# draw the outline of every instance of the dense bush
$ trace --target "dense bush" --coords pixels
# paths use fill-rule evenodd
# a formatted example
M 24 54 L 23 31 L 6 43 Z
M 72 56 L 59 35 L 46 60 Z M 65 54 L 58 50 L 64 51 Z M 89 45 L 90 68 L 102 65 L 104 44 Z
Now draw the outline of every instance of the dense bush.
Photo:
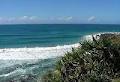
M 96 40 L 93 36 L 93 40 L 92 42 L 86 41 L 82 43 L 81 42 L 81 47 L 80 47 L 76 49 L 72 49 L 72 52 L 70 52 L 66 53 L 64 57 L 59 61 L 57 62 L 55 70 L 53 71 L 48 72 L 47 74 L 43 76 L 42 81 L 43 82 L 111 82 L 113 79 L 118 78 L 120 77 L 120 45 L 119 47 L 120 42 L 118 42 L 118 38 L 114 37 L 116 36 L 111 36 L 113 37 L 107 38 L 103 37 L 98 40 Z

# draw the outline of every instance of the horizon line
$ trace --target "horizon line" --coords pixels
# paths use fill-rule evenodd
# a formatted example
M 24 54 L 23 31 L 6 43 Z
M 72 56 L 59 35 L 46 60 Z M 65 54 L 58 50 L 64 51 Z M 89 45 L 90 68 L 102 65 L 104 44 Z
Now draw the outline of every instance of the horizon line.
M 27 24 L 22 23 L 19 23 L 15 24 L 0 24 L 1 25 L 54 25 L 52 24 L 61 25 L 65 25 L 72 24 L 70 25 L 75 24 L 78 25 L 76 24 L 87 25 L 120 25 L 119 23 L 33 23 L 35 24 L 29 23 L 25 23 Z

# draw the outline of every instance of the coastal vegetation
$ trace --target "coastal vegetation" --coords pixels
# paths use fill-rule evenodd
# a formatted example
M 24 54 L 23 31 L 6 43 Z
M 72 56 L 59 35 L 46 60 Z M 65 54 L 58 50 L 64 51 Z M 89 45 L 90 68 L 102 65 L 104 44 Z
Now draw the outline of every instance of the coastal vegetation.
M 118 34 L 101 34 L 99 37 L 99 39 L 97 39 L 94 37 L 93 36 L 93 41 L 86 41 L 82 42 L 80 47 L 76 48 L 73 48 L 71 52 L 67 52 L 56 64 L 55 69 L 53 70 L 48 71 L 42 78 L 42 82 L 120 82 L 119 78 L 120 76 L 120 35 Z

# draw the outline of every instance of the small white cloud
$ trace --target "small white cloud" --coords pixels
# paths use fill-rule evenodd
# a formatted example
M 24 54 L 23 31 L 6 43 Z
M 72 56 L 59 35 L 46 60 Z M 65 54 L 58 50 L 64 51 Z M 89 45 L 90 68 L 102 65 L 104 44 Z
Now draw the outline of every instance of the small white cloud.
M 71 16 L 67 17 L 66 16 L 66 20 L 72 20 L 74 18 Z
M 56 19 L 63 21 L 68 21 L 73 19 L 73 17 L 71 16 L 67 16 L 69 17 L 59 17 Z
M 33 16 L 29 17 L 30 20 L 34 20 L 38 18 L 37 16 Z
M 21 18 L 28 18 L 28 16 L 24 16 Z
M 88 18 L 88 21 L 93 21 L 97 18 L 94 16 L 92 16 Z
M 21 16 L 23 17 L 19 17 L 18 20 L 24 20 L 29 21 L 39 19 L 37 16 Z
M 23 16 L 18 19 L 22 20 L 25 20 L 29 18 L 28 16 Z

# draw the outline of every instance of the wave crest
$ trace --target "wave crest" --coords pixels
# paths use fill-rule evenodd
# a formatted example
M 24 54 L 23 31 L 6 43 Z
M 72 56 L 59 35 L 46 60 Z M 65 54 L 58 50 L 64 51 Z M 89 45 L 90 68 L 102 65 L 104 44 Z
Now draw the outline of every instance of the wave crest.
M 50 47 L 42 47 L 28 48 L 12 48 L 0 49 L 0 59 L 3 60 L 19 60 L 34 59 L 44 59 L 57 57 L 62 56 L 67 52 L 72 50 L 71 49 L 79 46 L 79 43 L 75 43 L 77 44 L 67 45 L 62 46 Z
M 71 51 L 72 48 L 75 48 L 80 46 L 80 45 L 79 43 L 75 43 L 77 44 L 67 45 L 52 47 L 42 47 L 28 48 L 12 48 L 0 49 L 0 60 L 19 60 L 34 59 L 44 59 L 53 58 L 57 57 L 62 56 L 67 52 Z M 99 33 L 93 34 L 94 37 L 98 39 L 101 34 L 111 33 L 112 34 L 120 34 L 120 32 L 102 32 L 104 33 Z M 83 41 L 86 40 L 92 41 L 92 35 L 87 35 L 82 38 Z

